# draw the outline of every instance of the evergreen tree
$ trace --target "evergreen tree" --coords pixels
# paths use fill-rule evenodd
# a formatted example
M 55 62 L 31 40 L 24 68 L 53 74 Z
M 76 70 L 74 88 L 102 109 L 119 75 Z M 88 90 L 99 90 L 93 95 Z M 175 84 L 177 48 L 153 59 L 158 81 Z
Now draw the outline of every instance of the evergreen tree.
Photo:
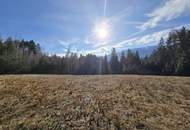
M 102 59 L 102 69 L 101 67 L 102 71 L 101 70 L 102 73 L 100 74 L 109 74 L 109 64 L 107 59 L 107 55 L 105 55 Z
M 141 68 L 141 62 L 140 57 L 138 52 L 133 53 L 131 50 L 128 50 L 127 55 L 126 65 L 126 69 L 127 73 L 138 74 L 136 73 L 141 73 L 140 66 Z
M 121 73 L 124 73 L 122 74 L 126 73 L 126 68 L 127 70 L 126 65 L 126 60 L 125 53 L 124 51 L 121 53 L 120 66 Z
M 91 54 L 85 55 L 87 56 L 81 55 L 78 57 L 77 53 L 72 53 L 69 47 L 65 56 L 61 57 L 55 55 L 49 56 L 45 53 L 41 51 L 40 45 L 35 43 L 34 41 L 16 40 L 9 38 L 5 40 L 0 39 L 0 74 L 12 74 L 25 73 L 56 74 L 117 74 L 121 73 L 136 74 L 148 74 L 171 75 L 190 75 L 190 30 L 183 27 L 182 29 L 178 30 L 171 31 L 167 39 L 161 38 L 158 48 L 149 56 L 142 58 L 140 57 L 138 52 L 133 52 L 129 49 L 126 56 L 124 52 L 121 53 L 121 57 L 118 57 L 117 53 L 115 48 L 112 49 L 110 61 L 109 62 L 107 56 L 101 58 Z
M 116 50 L 114 47 L 112 50 L 110 63 L 111 71 L 112 74 L 116 74 L 119 73 L 119 69 L 120 71 L 119 66 L 119 62 L 118 57 L 116 51 Z

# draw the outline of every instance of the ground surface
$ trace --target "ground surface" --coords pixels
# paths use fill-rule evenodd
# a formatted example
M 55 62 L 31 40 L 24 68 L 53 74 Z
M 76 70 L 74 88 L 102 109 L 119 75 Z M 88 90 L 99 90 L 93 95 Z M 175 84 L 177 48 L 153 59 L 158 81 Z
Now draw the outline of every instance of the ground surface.
M 0 76 L 0 130 L 61 130 L 133 130 L 137 129 L 154 130 L 190 130 L 190 78 L 143 76 L 71 76 L 25 75 L 20 76 Z

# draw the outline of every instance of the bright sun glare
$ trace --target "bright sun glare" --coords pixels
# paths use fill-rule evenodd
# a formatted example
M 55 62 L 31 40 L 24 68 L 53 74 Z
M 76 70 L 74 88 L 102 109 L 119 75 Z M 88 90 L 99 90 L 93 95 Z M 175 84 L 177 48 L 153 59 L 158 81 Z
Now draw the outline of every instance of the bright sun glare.
M 94 29 L 96 37 L 99 41 L 100 40 L 103 41 L 108 40 L 108 39 L 110 35 L 110 26 L 106 20 L 99 22 L 95 25 L 95 31 Z

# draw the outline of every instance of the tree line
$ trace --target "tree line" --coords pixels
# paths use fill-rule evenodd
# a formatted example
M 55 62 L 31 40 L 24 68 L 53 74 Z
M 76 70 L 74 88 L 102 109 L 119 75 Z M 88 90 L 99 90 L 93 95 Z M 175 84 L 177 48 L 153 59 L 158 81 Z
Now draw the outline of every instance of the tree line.
M 69 49 L 65 56 L 61 57 L 55 55 L 51 56 L 48 55 L 41 50 L 40 45 L 35 43 L 34 41 L 16 40 L 9 38 L 5 40 L 0 40 L 0 74 L 69 74 L 84 75 L 107 74 L 144 74 L 167 75 L 190 75 L 190 30 L 183 27 L 182 29 L 176 30 L 171 31 L 167 39 L 161 38 L 158 48 L 149 56 L 144 57 L 140 57 L 138 51 L 134 52 L 130 50 L 124 51 L 121 54 L 121 56 L 118 55 L 115 48 L 112 49 L 111 54 L 107 56 L 98 57 L 92 54 L 84 55 L 70 52 Z

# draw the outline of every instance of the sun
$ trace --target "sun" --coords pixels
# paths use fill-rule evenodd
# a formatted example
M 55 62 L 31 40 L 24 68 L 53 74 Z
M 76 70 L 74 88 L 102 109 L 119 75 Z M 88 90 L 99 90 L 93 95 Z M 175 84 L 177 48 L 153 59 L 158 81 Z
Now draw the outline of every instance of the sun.
M 108 39 L 110 36 L 110 27 L 109 23 L 105 20 L 104 20 L 102 21 L 101 21 L 97 23 L 96 23 L 94 31 L 95 33 L 96 38 L 101 41 L 103 41 L 108 40 Z
M 102 27 L 100 29 L 99 27 L 96 31 L 96 34 L 99 39 L 106 39 L 108 36 L 108 32 L 106 28 Z

